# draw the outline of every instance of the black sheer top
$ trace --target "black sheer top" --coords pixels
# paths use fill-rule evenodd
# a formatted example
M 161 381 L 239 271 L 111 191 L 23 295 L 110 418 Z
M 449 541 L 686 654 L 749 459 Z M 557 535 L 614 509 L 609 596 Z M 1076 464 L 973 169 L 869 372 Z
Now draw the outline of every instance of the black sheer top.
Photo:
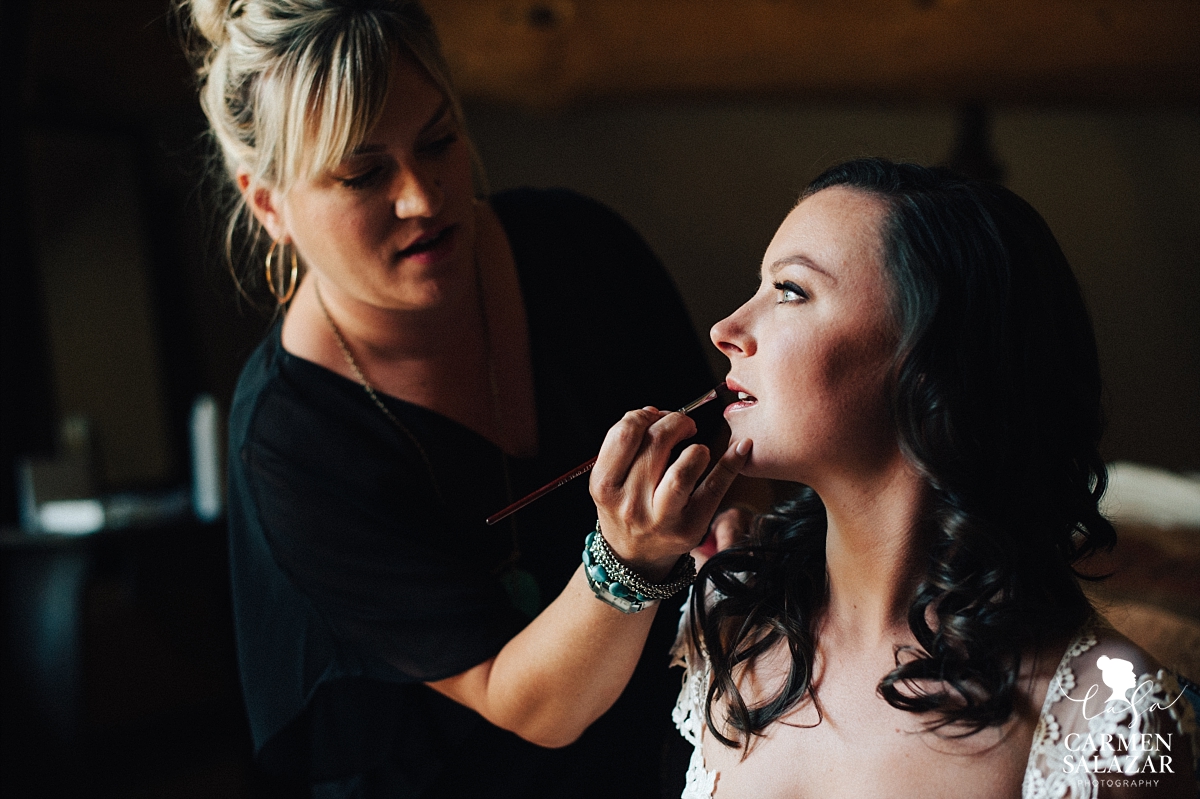
M 491 528 L 483 518 L 595 453 L 606 431 L 626 410 L 648 404 L 676 408 L 711 387 L 713 380 L 679 297 L 665 271 L 631 228 L 605 207 L 567 191 L 517 190 L 491 200 L 512 245 L 528 316 L 539 428 L 539 454 L 515 460 L 474 432 L 425 408 L 380 395 L 420 446 L 397 429 L 354 382 L 282 350 L 278 323 L 245 365 L 230 416 L 230 547 L 240 670 L 256 750 L 264 769 L 306 778 L 320 796 L 621 796 L 657 796 L 659 761 L 679 680 L 666 667 L 677 614 L 661 607 L 636 676 L 615 706 L 573 746 L 549 751 L 524 742 L 421 684 L 458 674 L 492 657 L 530 619 L 505 587 L 505 565 L 519 544 L 520 568 L 533 575 L 543 605 L 559 594 L 579 563 L 582 543 L 596 516 L 582 478 Z

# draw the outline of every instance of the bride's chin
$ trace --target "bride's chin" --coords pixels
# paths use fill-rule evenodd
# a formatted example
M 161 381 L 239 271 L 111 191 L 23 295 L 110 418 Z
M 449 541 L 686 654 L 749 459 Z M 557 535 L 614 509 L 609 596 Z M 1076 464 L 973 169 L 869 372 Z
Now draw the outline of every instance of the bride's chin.
M 753 451 L 747 463 L 743 465 L 739 472 L 740 475 L 750 478 L 761 479 L 780 479 L 769 465 L 755 462 Z
M 788 468 L 787 464 L 772 461 L 764 457 L 766 452 L 756 460 L 756 453 L 752 451 L 749 460 L 740 470 L 741 475 L 750 478 L 787 482 L 798 482 L 794 468 Z

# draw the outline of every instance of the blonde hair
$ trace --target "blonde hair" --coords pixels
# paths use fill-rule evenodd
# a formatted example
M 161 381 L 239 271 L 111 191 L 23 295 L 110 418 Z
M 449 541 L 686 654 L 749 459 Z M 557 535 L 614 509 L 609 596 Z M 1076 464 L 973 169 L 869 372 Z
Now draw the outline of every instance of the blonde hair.
M 252 183 L 286 191 L 298 181 L 332 168 L 361 143 L 379 117 L 387 97 L 389 76 L 396 57 L 408 57 L 418 64 L 446 97 L 453 117 L 465 134 L 461 107 L 429 16 L 415 0 L 178 0 L 197 71 L 201 104 L 233 188 L 238 170 L 246 171 Z M 239 191 L 233 201 L 225 246 L 229 256 L 237 228 L 244 220 L 254 240 L 260 230 Z M 476 158 L 476 181 L 483 182 Z

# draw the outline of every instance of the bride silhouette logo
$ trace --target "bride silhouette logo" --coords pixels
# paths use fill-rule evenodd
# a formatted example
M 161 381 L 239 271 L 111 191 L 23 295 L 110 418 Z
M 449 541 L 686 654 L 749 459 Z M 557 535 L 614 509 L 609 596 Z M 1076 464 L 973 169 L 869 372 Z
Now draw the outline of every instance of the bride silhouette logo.
M 1137 682 L 1131 662 L 1120 658 L 1111 658 L 1101 655 L 1096 662 L 1102 673 L 1102 681 L 1112 690 L 1112 694 L 1105 702 L 1116 700 L 1128 701 L 1127 694 L 1129 690 L 1135 686 Z

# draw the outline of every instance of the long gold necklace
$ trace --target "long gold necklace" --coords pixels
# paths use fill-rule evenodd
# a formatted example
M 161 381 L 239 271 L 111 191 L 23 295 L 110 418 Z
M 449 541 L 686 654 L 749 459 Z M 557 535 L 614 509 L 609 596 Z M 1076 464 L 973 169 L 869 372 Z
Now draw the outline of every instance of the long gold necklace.
M 429 475 L 435 493 L 440 503 L 446 505 L 445 498 L 441 491 L 428 455 L 418 439 L 390 410 L 381 400 L 354 357 L 339 328 L 333 320 L 319 289 L 319 283 L 314 280 L 314 290 L 320 307 L 345 361 L 374 404 L 381 410 L 384 415 L 410 442 L 418 452 Z
M 355 358 L 341 331 L 329 311 L 314 276 L 314 291 L 320 308 L 346 363 L 372 401 L 396 429 L 400 431 L 416 448 L 426 469 L 439 503 L 445 507 L 450 507 L 437 481 L 430 458 L 418 439 L 391 411 L 383 402 Z M 541 609 L 540 591 L 534 576 L 517 565 L 521 558 L 518 529 L 515 520 L 509 517 L 513 551 L 495 570 L 515 606 L 532 619 Z M 481 268 L 476 254 L 474 261 L 477 304 L 480 315 L 490 392 L 492 421 L 498 431 L 500 427 L 499 412 L 500 407 L 499 386 L 495 370 L 490 325 L 487 316 L 482 284 Z M 511 502 L 512 488 L 508 458 L 502 447 L 497 447 L 500 451 L 506 496 Z

